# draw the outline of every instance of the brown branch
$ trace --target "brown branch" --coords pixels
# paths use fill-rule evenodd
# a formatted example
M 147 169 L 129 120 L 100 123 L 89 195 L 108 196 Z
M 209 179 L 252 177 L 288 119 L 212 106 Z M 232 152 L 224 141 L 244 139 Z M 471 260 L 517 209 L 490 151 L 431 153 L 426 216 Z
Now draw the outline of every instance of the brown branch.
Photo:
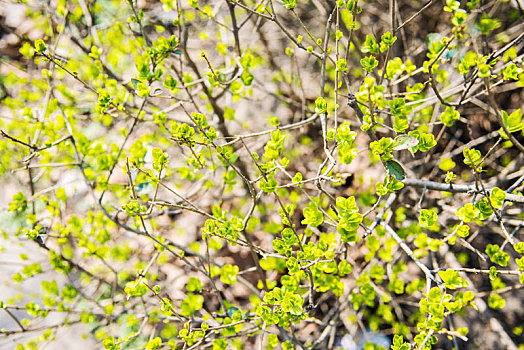
M 33 150 L 37 150 L 38 149 L 37 147 L 33 145 L 29 145 L 29 144 L 15 138 L 9 135 L 2 130 L 0 128 L 0 135 L 4 137 L 9 139 L 14 142 L 17 143 L 21 144 Z
M 503 121 L 502 116 L 494 98 L 489 85 L 488 78 L 484 78 L 484 84 L 487 92 L 487 96 L 491 106 L 495 112 L 496 117 L 499 123 L 503 129 L 509 139 L 513 144 L 519 151 L 524 152 L 524 147 L 512 134 L 507 127 Z

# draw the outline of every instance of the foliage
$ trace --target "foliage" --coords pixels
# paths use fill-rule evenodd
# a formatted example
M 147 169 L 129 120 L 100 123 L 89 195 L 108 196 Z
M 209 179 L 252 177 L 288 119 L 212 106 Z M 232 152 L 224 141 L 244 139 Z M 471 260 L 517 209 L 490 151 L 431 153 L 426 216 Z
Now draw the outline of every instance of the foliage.
M 364 344 L 369 332 L 387 334 L 391 349 L 428 349 L 466 341 L 485 347 L 484 335 L 462 326 L 478 322 L 478 310 L 493 309 L 489 322 L 508 348 L 516 348 L 518 327 L 507 318 L 508 304 L 521 300 L 524 269 L 522 172 L 524 124 L 519 103 L 524 81 L 519 14 L 507 1 L 449 1 L 391 7 L 387 22 L 376 14 L 388 12 L 386 2 L 267 0 L 124 2 L 106 0 L 99 2 L 58 1 L 45 3 L 28 0 L 19 3 L 37 36 L 22 34 L 16 56 L 2 58 L 0 77 L 0 173 L 6 205 L 2 207 L 4 250 L 23 248 L 9 282 L 21 286 L 37 281 L 38 289 L 1 300 L 0 306 L 15 323 L 0 333 L 17 341 L 19 349 L 34 348 L 65 335 L 54 331 L 80 323 L 90 342 L 103 349 L 261 348 L 308 349 L 334 347 L 347 333 Z M 425 32 L 428 22 L 434 23 L 441 33 Z M 361 348 L 381 347 L 378 341 L 370 341 Z

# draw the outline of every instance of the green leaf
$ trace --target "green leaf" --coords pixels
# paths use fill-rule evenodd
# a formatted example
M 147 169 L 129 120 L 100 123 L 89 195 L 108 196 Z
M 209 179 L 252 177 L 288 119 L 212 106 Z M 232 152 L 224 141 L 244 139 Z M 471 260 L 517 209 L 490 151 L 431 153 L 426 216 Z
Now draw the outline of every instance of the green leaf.
M 298 171 L 292 179 L 293 184 L 294 183 L 298 183 L 302 181 L 303 179 L 303 177 L 301 173 L 299 172 Z
M 340 218 L 341 217 L 345 217 L 350 215 L 351 213 L 358 212 L 359 208 L 356 204 L 355 197 L 351 196 L 347 198 L 341 197 L 337 197 L 336 200 L 336 207 Z
M 168 155 L 165 153 L 159 148 L 154 147 L 152 150 L 153 163 L 152 165 L 154 170 L 158 172 L 162 169 L 170 162 L 166 159 L 168 159 Z
M 502 117 L 503 122 L 506 127 L 510 133 L 516 132 L 521 130 L 524 129 L 524 124 L 522 121 L 522 109 L 518 109 L 511 113 L 509 116 L 507 112 L 503 110 L 501 111 Z
M 436 212 L 432 210 L 426 209 L 422 209 L 420 213 L 419 219 L 419 223 L 423 226 L 428 228 L 436 224 L 437 223 L 437 219 L 438 217 Z
M 327 112 L 327 103 L 324 98 L 320 97 L 318 97 L 315 102 L 315 113 L 317 113 L 322 114 Z
M 102 343 L 103 348 L 106 349 L 111 350 L 116 349 L 115 340 L 113 336 L 108 336 L 106 337 L 105 337 Z
M 377 67 L 379 62 L 378 62 L 374 56 L 369 56 L 362 58 L 360 61 L 362 67 L 366 72 L 370 73 Z
M 479 219 L 481 220 L 485 220 L 490 217 L 493 213 L 493 210 L 488 199 L 486 198 L 482 198 L 482 199 L 478 201 L 475 205 L 475 206 L 479 211 Z
M 260 189 L 267 193 L 271 193 L 275 191 L 278 185 L 277 181 L 275 179 L 274 174 L 271 174 L 267 176 L 267 180 L 265 179 L 261 180 L 261 181 L 259 185 Z
M 342 59 L 344 58 L 340 59 L 336 62 L 336 64 L 337 70 L 340 71 L 344 72 L 347 71 L 347 63 L 346 59 Z
M 451 127 L 454 123 L 455 121 L 459 120 L 460 116 L 460 113 L 449 105 L 441 115 L 440 117 L 444 125 L 448 126 L 446 127 Z
M 344 276 L 352 272 L 352 266 L 346 261 L 348 260 L 343 260 L 339 263 L 338 268 L 338 273 L 340 276 Z
M 481 166 L 481 162 L 482 158 L 481 152 L 475 149 L 471 149 L 466 147 L 463 151 L 464 159 L 464 163 L 469 166 L 473 168 L 476 168 Z
M 236 111 L 232 108 L 228 106 L 226 106 L 224 110 L 224 118 L 227 120 L 234 120 Z
M 456 163 L 450 158 L 441 158 L 440 160 L 439 167 L 442 171 L 447 172 L 454 168 L 456 165 Z
M 286 266 L 290 275 L 294 275 L 298 273 L 300 270 L 300 265 L 297 259 L 293 257 L 290 257 L 286 262 Z
M 469 285 L 467 281 L 464 278 L 460 277 L 458 272 L 450 269 L 446 269 L 448 270 L 438 272 L 439 276 L 441 277 L 445 284 L 446 288 L 452 289 L 456 289 L 464 287 L 466 287 Z
M 35 51 L 40 54 L 43 54 L 46 50 L 47 48 L 45 42 L 41 39 L 36 39 L 34 44 L 35 46 Z
M 391 34 L 393 33 L 389 32 L 390 31 L 386 32 L 381 36 L 380 48 L 380 52 L 383 53 L 389 49 L 395 42 L 397 39 L 397 37 Z
M 181 302 L 180 306 L 181 310 L 181 315 L 186 316 L 191 316 L 197 311 L 202 308 L 204 300 L 204 296 L 196 294 L 188 293 L 185 299 Z
M 171 90 L 173 90 L 177 88 L 178 82 L 172 75 L 168 74 L 169 75 L 166 75 L 163 85 L 167 88 Z
M 456 228 L 456 232 L 459 237 L 463 237 L 464 238 L 468 236 L 469 236 L 470 227 L 466 225 L 461 225 Z
M 466 223 L 473 222 L 478 215 L 480 211 L 471 203 L 467 203 L 462 207 L 457 209 L 456 214 L 460 219 Z
M 409 121 L 407 117 L 408 116 L 400 115 L 399 116 L 395 116 L 394 120 L 394 124 L 393 127 L 396 132 L 401 133 L 405 131 L 409 126 Z
M 369 272 L 370 277 L 375 280 L 375 282 L 379 284 L 382 283 L 383 277 L 384 279 L 385 270 L 382 266 L 375 264 L 371 267 L 371 268 Z
M 517 67 L 516 63 L 511 63 L 502 71 L 504 80 L 519 80 L 518 75 L 523 72 L 522 68 Z
M 376 41 L 375 38 L 369 35 L 366 35 L 366 38 L 364 43 L 361 48 L 362 53 L 371 53 L 378 54 L 379 52 L 379 46 Z
M 409 350 L 411 347 L 412 346 L 408 343 L 403 341 L 403 337 L 404 336 L 395 334 L 393 340 L 393 345 L 391 346 L 391 350 Z
M 254 75 L 246 71 L 245 71 L 241 74 L 240 78 L 242 82 L 245 86 L 250 86 L 252 83 L 254 79 Z
M 284 6 L 285 8 L 289 10 L 294 9 L 297 5 L 297 0 L 283 0 Z
M 186 286 L 186 290 L 189 292 L 198 292 L 202 290 L 202 283 L 199 278 L 194 277 L 190 277 L 188 282 Z
M 513 246 L 516 252 L 518 252 L 520 254 L 524 254 L 524 242 L 519 242 L 517 243 Z
M 506 303 L 504 299 L 498 294 L 491 294 L 488 299 L 488 304 L 490 308 L 495 309 L 503 309 Z
M 13 201 L 9 203 L 9 211 L 12 212 L 16 212 L 21 213 L 25 212 L 28 208 L 28 203 L 25 196 L 22 192 L 18 192 L 17 194 L 13 195 Z
M 388 289 L 396 294 L 402 294 L 404 293 L 405 283 L 401 280 L 397 278 L 395 278 L 390 281 L 388 285 Z
M 504 267 L 508 266 L 509 264 L 510 259 L 510 255 L 500 249 L 499 245 L 495 244 L 488 244 L 486 247 L 485 251 L 486 253 L 490 258 L 492 262 Z
M 401 181 L 405 179 L 405 172 L 400 163 L 394 160 L 387 160 L 384 165 L 386 170 L 388 174 L 394 176 L 397 180 Z
M 317 227 L 322 224 L 324 218 L 322 213 L 318 208 L 317 204 L 310 202 L 308 206 L 303 209 L 303 212 L 304 218 L 301 222 L 302 224 L 309 225 L 313 227 Z
M 139 82 L 137 85 L 136 90 L 137 95 L 144 98 L 148 96 L 150 91 L 148 86 L 143 83 Z
M 227 284 L 232 284 L 236 283 L 237 279 L 236 277 L 239 271 L 239 267 L 236 265 L 227 264 L 222 267 L 222 268 L 220 272 L 220 277 L 221 281 Z
M 341 236 L 342 242 L 353 242 L 357 240 L 357 233 L 360 223 L 362 223 L 363 217 L 360 213 L 352 213 L 342 218 L 337 226 L 337 230 Z
M 371 150 L 373 154 L 380 156 L 381 160 L 385 162 L 392 159 L 393 157 L 391 153 L 393 151 L 394 141 L 394 140 L 388 137 L 384 137 L 380 139 L 381 140 L 371 142 L 370 147 Z
M 142 279 L 139 284 L 137 281 L 131 281 L 127 283 L 125 289 L 125 293 L 129 296 L 137 297 L 141 297 L 145 295 L 147 293 L 148 289 L 146 285 L 147 281 L 147 280 Z
M 277 347 L 279 343 L 278 336 L 277 334 L 269 334 L 267 338 L 268 345 L 272 347 L 270 348 L 274 348 Z
M 500 27 L 501 26 L 501 22 L 497 19 L 491 19 L 489 15 L 485 12 L 481 17 L 480 21 L 477 25 L 483 35 L 488 35 L 491 31 L 496 29 Z
M 425 152 L 426 152 L 437 144 L 433 134 L 421 132 L 419 130 L 415 130 L 413 131 L 408 132 L 409 135 L 414 137 L 418 139 L 419 143 L 419 144 L 414 147 L 413 147 L 409 150 L 414 153 L 418 151 Z
M 148 341 L 145 348 L 147 349 L 145 350 L 155 350 L 159 349 L 162 345 L 162 340 L 160 337 L 156 337 Z
M 377 195 L 381 196 L 386 194 L 389 193 L 393 193 L 403 188 L 404 184 L 396 179 L 394 176 L 388 176 L 382 181 L 384 182 L 377 182 L 376 187 Z
M 478 69 L 478 75 L 480 78 L 484 78 L 491 77 L 491 66 L 487 64 L 480 63 L 477 65 Z

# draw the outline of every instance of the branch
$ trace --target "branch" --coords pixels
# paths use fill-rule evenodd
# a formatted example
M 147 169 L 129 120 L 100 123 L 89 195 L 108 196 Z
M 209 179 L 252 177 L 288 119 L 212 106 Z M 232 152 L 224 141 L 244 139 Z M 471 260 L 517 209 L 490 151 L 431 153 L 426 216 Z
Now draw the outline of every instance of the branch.
M 9 139 L 14 142 L 19 143 L 33 150 L 36 150 L 37 148 L 36 146 L 32 145 L 30 145 L 9 135 L 2 130 L 0 128 L 0 135 L 4 137 Z
M 404 185 L 408 186 L 424 188 L 431 190 L 441 191 L 455 193 L 465 193 L 474 194 L 481 193 L 483 190 L 472 185 L 455 185 L 419 179 L 407 179 L 402 181 Z M 520 195 L 511 194 L 506 192 L 506 196 L 505 200 L 508 201 L 518 203 L 524 203 L 524 196 Z M 486 188 L 487 193 L 491 192 L 492 188 Z
M 413 252 L 409 247 L 387 223 L 381 222 L 382 226 L 386 229 L 387 234 L 391 236 L 402 249 L 415 263 L 424 273 L 427 279 L 429 279 L 438 284 L 439 283 L 430 269 L 426 266 L 417 258 L 415 256 Z
M 515 146 L 519 151 L 524 152 L 524 146 L 518 142 L 508 129 L 504 123 L 499 109 L 498 109 L 497 105 L 490 88 L 489 83 L 487 78 L 484 79 L 484 84 L 487 92 L 487 96 L 491 106 L 495 112 L 496 117 L 499 123 L 503 129 L 509 139 Z

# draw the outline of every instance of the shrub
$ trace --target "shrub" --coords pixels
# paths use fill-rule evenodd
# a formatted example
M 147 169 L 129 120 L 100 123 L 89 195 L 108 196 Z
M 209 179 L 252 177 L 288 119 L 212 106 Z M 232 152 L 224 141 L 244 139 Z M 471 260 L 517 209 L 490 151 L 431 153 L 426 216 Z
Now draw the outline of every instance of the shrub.
M 13 27 L 20 55 L 7 56 L 0 72 L 2 92 L 0 166 L 6 204 L 1 215 L 6 252 L 15 252 L 21 264 L 12 275 L 12 282 L 23 287 L 36 280 L 39 287 L 2 300 L 1 306 L 13 322 L 0 332 L 16 340 L 20 349 L 79 335 L 66 328 L 81 323 L 89 341 L 106 349 L 247 348 L 318 349 L 369 341 L 365 348 L 426 349 L 469 342 L 482 346 L 501 340 L 507 348 L 517 348 L 523 310 L 509 310 L 506 304 L 519 305 L 524 277 L 522 230 L 523 128 L 521 99 L 524 80 L 519 13 L 508 2 L 450 1 L 409 5 L 391 1 L 389 7 L 383 2 L 335 1 L 177 1 L 34 2 L 21 5 L 32 32 Z M 478 322 L 494 326 L 488 333 Z

